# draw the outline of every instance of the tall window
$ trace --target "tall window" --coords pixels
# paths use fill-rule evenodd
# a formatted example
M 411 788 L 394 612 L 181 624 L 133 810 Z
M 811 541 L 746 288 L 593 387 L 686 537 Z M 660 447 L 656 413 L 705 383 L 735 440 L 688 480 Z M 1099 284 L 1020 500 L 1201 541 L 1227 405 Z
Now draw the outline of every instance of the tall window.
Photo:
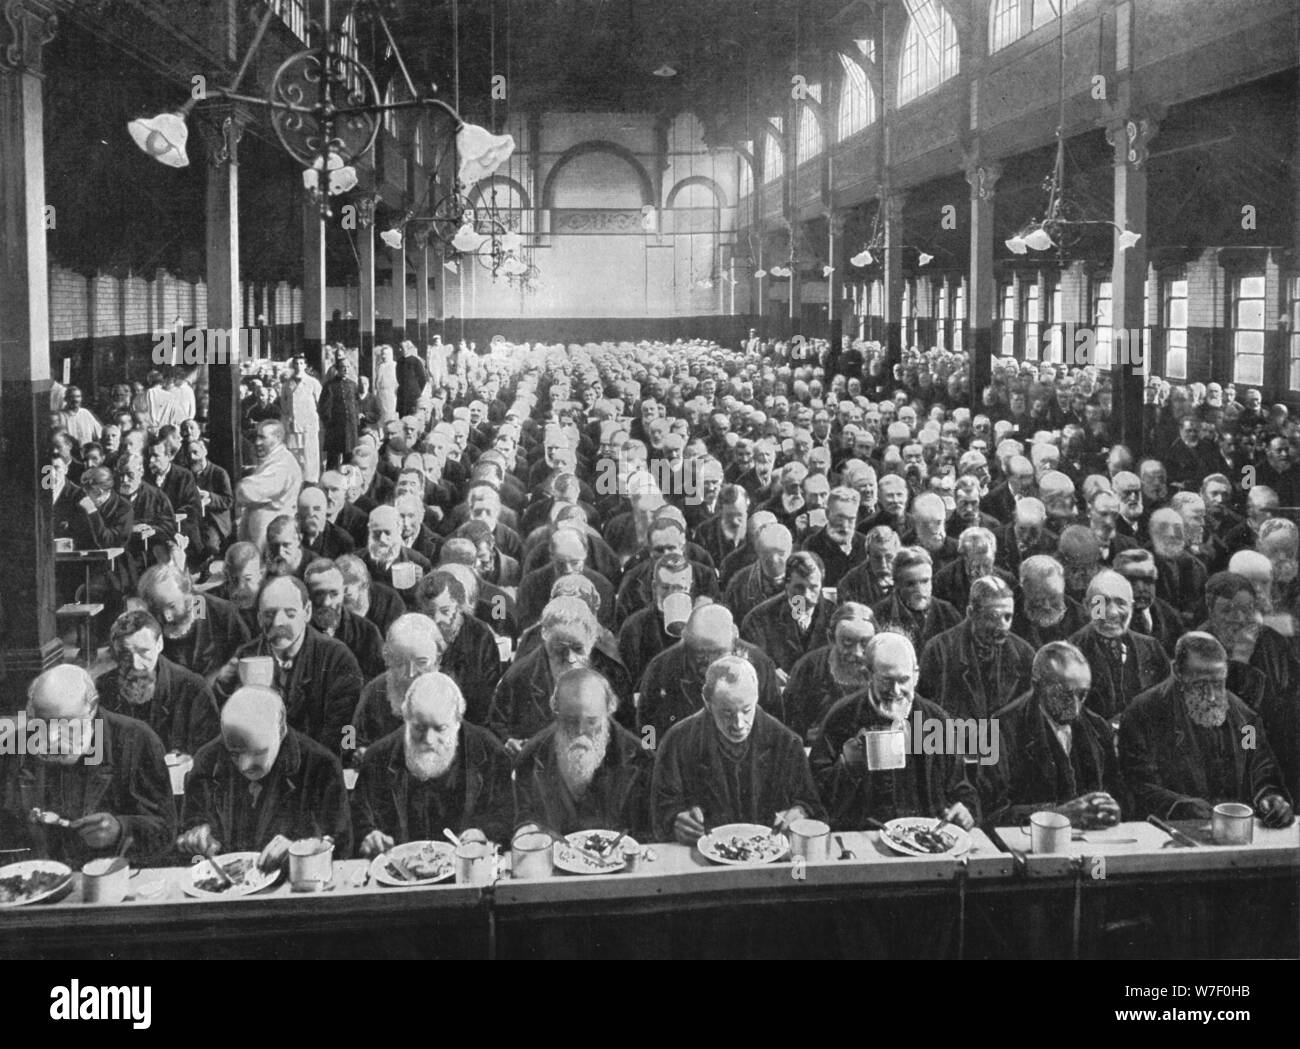
M 1288 384 L 1290 390 L 1300 390 L 1300 275 L 1288 280 L 1288 308 L 1287 315 L 1289 323 L 1288 373 L 1289 377 Z
M 803 164 L 813 159 L 822 151 L 824 142 L 820 122 L 816 114 L 810 105 L 805 105 L 800 108 L 799 122 L 797 133 L 796 164 Z M 809 84 L 808 95 L 820 104 L 822 93 L 820 84 Z
M 1063 302 L 1063 295 L 1058 278 L 1049 274 L 1048 279 L 1049 294 L 1047 319 L 1048 327 L 1048 336 L 1044 361 L 1059 363 L 1063 361 L 1064 333 L 1062 322 Z
M 915 345 L 914 332 L 914 282 L 906 279 L 903 284 L 901 308 L 902 322 L 902 335 L 904 346 L 911 347 Z
M 964 327 L 966 319 L 966 291 L 965 278 L 961 277 L 953 289 L 953 307 L 952 311 L 953 323 L 953 351 L 962 353 L 964 346 Z
M 1234 382 L 1250 385 L 1262 385 L 1264 378 L 1265 306 L 1265 278 L 1261 275 L 1236 277 L 1232 285 L 1233 300 L 1232 313 L 1234 356 Z
M 1030 281 L 1023 282 L 1021 286 L 1022 294 L 1023 342 L 1023 360 L 1038 360 L 1040 340 L 1040 288 L 1037 278 Z
M 1165 357 L 1164 368 L 1165 378 L 1187 380 L 1187 309 L 1188 281 L 1183 277 L 1164 281 L 1163 326 L 1165 333 Z
M 784 162 L 784 155 L 782 147 L 778 139 L 783 130 L 783 118 L 777 117 L 771 121 L 776 130 L 775 134 L 769 131 L 764 133 L 764 180 L 766 184 L 772 182 L 783 176 Z
M 1062 6 L 1066 12 L 1078 6 L 1080 0 L 995 0 L 990 6 L 990 53 L 994 53 L 1035 29 L 1040 28 L 1055 20 Z
M 947 350 L 947 323 L 950 315 L 949 302 L 949 291 L 947 279 L 935 286 L 933 298 L 935 306 L 934 313 L 937 318 L 937 323 L 935 327 L 935 346 L 942 350 Z
M 1008 282 L 1001 286 L 1000 297 L 1000 313 L 1001 347 L 1000 351 L 1003 356 L 1014 356 L 1015 346 L 1015 323 L 1017 315 L 1017 307 L 1015 286 L 1013 282 Z
M 933 90 L 958 73 L 960 61 L 956 28 L 951 18 L 936 0 L 904 0 L 909 14 L 909 22 L 904 39 L 899 72 L 899 105 L 904 104 Z
M 1096 366 L 1102 370 L 1109 370 L 1112 366 L 1113 355 L 1112 350 L 1112 282 L 1099 280 L 1094 283 L 1093 298 L 1094 352 Z
M 846 55 L 840 53 L 839 58 L 844 74 L 841 85 L 838 107 L 836 133 L 838 140 L 842 141 L 868 126 L 875 118 L 875 105 L 874 94 L 865 70 L 858 62 Z
M 883 302 L 883 282 L 878 280 L 871 281 L 869 292 L 869 315 L 876 318 L 882 318 L 884 313 Z

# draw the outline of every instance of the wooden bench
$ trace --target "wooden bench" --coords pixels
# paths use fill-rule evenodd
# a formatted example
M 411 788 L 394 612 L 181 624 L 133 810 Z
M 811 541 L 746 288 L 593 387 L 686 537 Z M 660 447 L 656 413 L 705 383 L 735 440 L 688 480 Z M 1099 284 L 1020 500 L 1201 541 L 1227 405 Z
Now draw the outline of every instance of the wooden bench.
M 95 652 L 92 642 L 92 629 L 93 619 L 104 611 L 105 606 L 101 603 L 70 603 L 60 606 L 56 611 L 56 617 L 75 620 L 78 640 L 84 665 L 89 669 L 94 659 Z

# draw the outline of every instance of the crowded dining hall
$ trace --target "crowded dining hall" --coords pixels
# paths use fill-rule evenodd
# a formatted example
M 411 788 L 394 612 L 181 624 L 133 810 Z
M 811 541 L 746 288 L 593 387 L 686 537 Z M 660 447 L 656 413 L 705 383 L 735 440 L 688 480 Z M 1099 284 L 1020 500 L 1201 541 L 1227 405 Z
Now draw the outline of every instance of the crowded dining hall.
M 8 0 L 0 27 L 0 489 L 0 958 L 1227 959 L 1300 955 L 1300 420 L 1300 12 L 1286 0 L 745 0 L 238 0 L 234 3 Z

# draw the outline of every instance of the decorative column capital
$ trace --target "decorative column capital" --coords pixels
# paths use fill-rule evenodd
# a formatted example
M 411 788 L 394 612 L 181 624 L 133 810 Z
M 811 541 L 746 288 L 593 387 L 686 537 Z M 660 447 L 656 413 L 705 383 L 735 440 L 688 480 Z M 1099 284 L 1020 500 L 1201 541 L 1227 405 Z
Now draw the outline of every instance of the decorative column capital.
M 971 188 L 972 198 L 985 201 L 993 199 L 996 185 L 1003 171 L 1002 165 L 994 161 L 969 160 L 965 170 L 965 178 Z
M 381 198 L 378 194 L 363 194 L 355 199 L 358 222 L 362 229 L 369 229 L 373 227 L 375 219 L 375 209 Z
M 3 21 L 0 25 L 0 74 L 29 73 L 43 78 L 43 46 L 54 39 L 58 26 L 58 19 L 51 4 L 38 0 L 3 0 Z
M 1149 157 L 1149 143 L 1158 134 L 1159 124 L 1157 116 L 1152 114 L 1132 114 L 1126 117 L 1119 118 L 1108 124 L 1105 130 L 1106 141 L 1114 148 L 1116 161 L 1126 163 L 1140 169 Z

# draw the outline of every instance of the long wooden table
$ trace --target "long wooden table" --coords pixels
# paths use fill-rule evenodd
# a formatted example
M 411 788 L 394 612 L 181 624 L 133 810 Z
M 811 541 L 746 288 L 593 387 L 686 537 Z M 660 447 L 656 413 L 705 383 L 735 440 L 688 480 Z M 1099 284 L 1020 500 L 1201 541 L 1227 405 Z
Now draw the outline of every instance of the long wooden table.
M 1115 918 L 1108 894 L 1138 893 L 1138 903 L 1197 897 L 1209 885 L 1249 905 L 1256 900 L 1291 909 L 1283 955 L 1300 954 L 1300 825 L 1277 831 L 1257 826 L 1251 846 L 1175 848 L 1161 832 L 1145 823 L 1126 823 L 1108 831 L 1089 832 L 1063 855 L 1037 856 L 1028 853 L 1028 839 L 1017 827 L 972 833 L 972 850 L 964 858 L 899 856 L 882 845 L 876 832 L 840 834 L 855 858 L 842 860 L 834 843 L 830 861 L 744 866 L 714 866 L 692 848 L 670 843 L 652 844 L 655 858 L 635 873 L 553 876 L 532 880 L 512 880 L 505 857 L 496 884 L 480 887 L 447 884 L 415 888 L 357 885 L 365 860 L 338 860 L 329 891 L 295 894 L 285 881 L 258 895 L 226 899 L 192 899 L 182 892 L 189 868 L 146 869 L 131 880 L 137 898 L 114 906 L 82 903 L 79 874 L 60 901 L 0 910 L 0 957 L 421 957 L 558 956 L 579 943 L 588 955 L 617 957 L 668 950 L 743 926 L 796 929 L 803 920 L 837 923 L 864 909 L 893 922 L 956 923 L 946 954 L 984 956 L 980 922 L 1003 910 L 1002 924 L 1034 926 L 1025 916 L 1038 907 L 1059 934 L 1057 946 L 1033 950 L 1036 955 L 1079 956 L 1082 924 Z M 648 915 L 679 923 L 676 938 L 651 949 Z

